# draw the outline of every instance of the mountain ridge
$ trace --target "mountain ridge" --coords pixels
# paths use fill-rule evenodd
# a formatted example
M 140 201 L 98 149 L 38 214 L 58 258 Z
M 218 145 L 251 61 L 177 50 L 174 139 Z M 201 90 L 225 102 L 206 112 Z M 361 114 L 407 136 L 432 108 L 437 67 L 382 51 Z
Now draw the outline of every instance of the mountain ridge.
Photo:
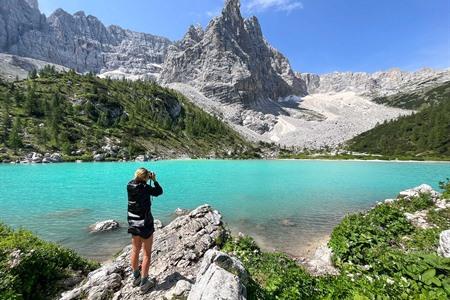
M 428 69 L 411 72 L 404 72 L 397 69 L 381 72 L 336 72 L 322 75 L 294 72 L 287 58 L 266 41 L 257 17 L 242 18 L 239 0 L 227 0 L 220 15 L 212 19 L 204 29 L 200 26 L 190 26 L 183 38 L 175 43 L 162 37 L 127 30 L 115 25 L 106 27 L 96 17 L 80 12 L 71 15 L 60 8 L 47 18 L 38 9 L 35 1 L 15 0 L 0 0 L 4 4 L 0 10 L 0 25 L 5 22 L 10 26 L 0 26 L 0 51 L 26 57 L 32 57 L 84 71 L 96 72 L 100 77 L 116 79 L 148 79 L 174 89 L 188 97 L 190 101 L 229 124 L 248 139 L 307 148 L 335 147 L 380 123 L 413 112 L 387 106 L 385 102 L 372 100 L 404 92 L 409 93 L 438 85 L 450 79 L 450 70 L 437 71 Z M 16 72 L 21 58 L 0 60 L 8 69 Z M 34 62 L 37 67 L 42 66 L 41 62 Z M 33 61 L 26 60 L 28 68 Z M 11 68 L 10 61 L 17 64 Z M 60 50 L 54 45 L 62 45 Z
M 105 27 L 102 22 L 92 15 L 86 15 L 82 10 L 72 15 L 62 9 L 58 9 L 47 18 L 36 6 L 31 6 L 24 0 L 1 0 L 0 19 L 0 29 L 0 51 L 11 54 L 42 60 L 72 68 L 80 72 L 88 72 L 103 73 L 109 71 L 126 69 L 126 73 L 133 75 L 138 75 L 143 79 L 156 79 L 155 74 L 159 73 L 158 65 L 163 62 L 166 49 L 173 42 L 166 38 L 154 35 L 127 30 L 115 25 Z

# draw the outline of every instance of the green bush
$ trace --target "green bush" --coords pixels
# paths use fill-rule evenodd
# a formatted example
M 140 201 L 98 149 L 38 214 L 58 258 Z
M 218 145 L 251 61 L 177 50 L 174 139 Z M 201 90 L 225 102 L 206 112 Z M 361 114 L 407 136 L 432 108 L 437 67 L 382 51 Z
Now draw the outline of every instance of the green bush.
M 57 292 L 56 282 L 61 279 L 67 278 L 74 271 L 80 271 L 85 274 L 98 267 L 97 263 L 89 261 L 79 256 L 72 250 L 66 249 L 56 244 L 44 241 L 40 239 L 28 231 L 20 229 L 15 231 L 0 223 L 0 299 L 46 299 Z M 21 251 L 19 262 L 15 267 L 11 267 L 11 253 L 15 251 Z
M 435 211 L 429 195 L 422 195 L 410 200 L 400 199 L 390 204 L 380 204 L 367 212 L 349 215 L 333 230 L 329 244 L 334 254 L 333 259 L 340 272 L 338 276 L 326 276 L 314 277 L 310 275 L 292 259 L 281 253 L 263 253 L 250 237 L 234 239 L 229 236 L 221 249 L 240 258 L 250 275 L 251 279 L 248 289 L 248 299 L 424 299 L 448 299 L 450 295 L 450 259 L 441 257 L 435 254 L 440 231 L 450 228 L 450 209 Z M 429 209 L 428 221 L 434 224 L 434 228 L 426 229 L 414 228 L 406 219 L 403 213 Z

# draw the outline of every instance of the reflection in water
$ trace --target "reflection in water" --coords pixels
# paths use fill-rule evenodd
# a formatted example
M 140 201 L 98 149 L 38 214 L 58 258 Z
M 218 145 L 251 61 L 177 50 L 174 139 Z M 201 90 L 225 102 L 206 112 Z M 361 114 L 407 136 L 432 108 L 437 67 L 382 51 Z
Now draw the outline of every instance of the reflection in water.
M 53 218 L 70 218 L 77 217 L 84 214 L 90 213 L 93 210 L 86 208 L 78 208 L 74 209 L 71 209 L 55 211 L 44 214 L 44 217 Z
M 177 207 L 193 209 L 206 202 L 222 213 L 224 221 L 234 233 L 241 232 L 253 236 L 264 250 L 280 250 L 295 256 L 304 255 L 319 240 L 323 239 L 346 213 L 367 209 L 380 200 L 394 197 L 400 190 L 427 183 L 437 188 L 438 181 L 448 176 L 450 164 L 424 163 L 403 163 L 332 161 L 232 161 L 198 160 L 194 161 L 160 161 L 143 164 L 157 172 L 164 189 L 164 195 L 153 200 L 152 209 L 155 218 L 161 219 L 165 225 L 174 217 L 173 213 Z M 131 241 L 126 231 L 126 211 L 127 207 L 126 184 L 137 167 L 141 167 L 143 163 L 97 163 L 49 165 L 0 165 L 0 220 L 14 228 L 21 227 L 31 230 L 46 240 L 56 241 L 75 250 L 85 256 L 101 260 L 108 259 Z M 115 218 L 124 227 L 117 231 L 93 235 L 87 229 L 94 222 Z M 33 178 L 28 184 L 23 185 L 23 178 Z
M 237 220 L 234 224 L 230 224 L 231 229 L 233 234 L 236 235 L 240 232 L 252 236 L 261 248 L 266 251 L 282 251 L 294 257 L 302 257 L 309 256 L 320 244 L 325 242 L 329 236 L 334 226 L 337 225 L 342 218 L 342 215 L 330 213 L 330 214 L 319 216 L 294 216 L 279 218 L 270 218 L 265 222 L 260 222 L 246 218 Z

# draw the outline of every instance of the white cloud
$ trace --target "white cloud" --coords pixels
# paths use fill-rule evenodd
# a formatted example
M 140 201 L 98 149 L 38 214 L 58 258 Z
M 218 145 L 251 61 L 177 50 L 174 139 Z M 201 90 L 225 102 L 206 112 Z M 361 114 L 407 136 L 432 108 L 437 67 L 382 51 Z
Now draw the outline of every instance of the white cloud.
M 206 14 L 208 17 L 214 17 L 219 15 L 221 11 L 222 8 L 220 7 L 218 8 L 217 8 L 213 10 L 207 11 Z
M 288 13 L 296 9 L 303 9 L 303 3 L 297 0 L 250 0 L 248 4 L 246 6 L 247 10 L 251 12 L 257 12 L 264 11 L 270 9 L 272 9 L 280 11 L 284 11 Z

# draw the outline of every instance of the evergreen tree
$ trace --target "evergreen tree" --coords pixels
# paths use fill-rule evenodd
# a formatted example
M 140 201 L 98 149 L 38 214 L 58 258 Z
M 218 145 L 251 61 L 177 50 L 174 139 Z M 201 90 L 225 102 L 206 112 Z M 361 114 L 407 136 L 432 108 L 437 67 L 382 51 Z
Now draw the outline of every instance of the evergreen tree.
M 20 118 L 16 117 L 14 120 L 14 122 L 13 126 L 9 135 L 8 142 L 8 146 L 12 148 L 13 149 L 17 149 L 22 147 L 23 145 L 22 140 L 20 135 L 21 133 L 21 122 Z
M 8 110 L 4 110 L 6 111 L 3 114 L 2 122 L 1 126 L 2 130 L 1 135 L 1 141 L 2 143 L 6 143 L 8 139 L 8 130 L 10 129 L 11 125 L 11 118 Z

